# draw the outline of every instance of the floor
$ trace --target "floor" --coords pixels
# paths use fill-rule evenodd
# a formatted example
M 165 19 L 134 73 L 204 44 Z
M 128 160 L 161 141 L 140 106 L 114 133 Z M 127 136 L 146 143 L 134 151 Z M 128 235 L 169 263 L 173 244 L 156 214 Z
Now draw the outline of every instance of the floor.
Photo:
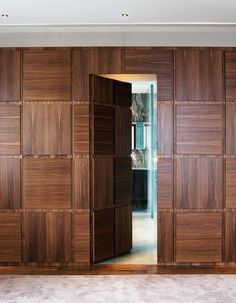
M 150 213 L 143 211 L 133 211 L 133 248 L 131 253 L 127 254 L 102 262 L 104 264 L 157 264 L 157 248 L 156 219 L 150 218 Z
M 0 276 L 0 303 L 57 303 L 101 303 L 105 302 L 120 303 L 173 303 L 177 302 L 192 303 L 198 302 L 199 303 L 225 303 L 236 302 L 236 275 L 150 275 L 96 276 L 92 275 L 88 276 L 82 275 L 80 276 Z

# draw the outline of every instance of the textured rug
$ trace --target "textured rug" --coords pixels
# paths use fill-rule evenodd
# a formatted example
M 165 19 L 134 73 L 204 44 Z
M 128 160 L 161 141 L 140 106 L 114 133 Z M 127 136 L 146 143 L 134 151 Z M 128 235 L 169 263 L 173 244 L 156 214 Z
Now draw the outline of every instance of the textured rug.
M 193 303 L 197 302 L 218 303 L 236 302 L 236 276 L 232 275 L 169 275 L 105 276 L 93 276 L 0 276 L 0 302 L 9 303 L 79 303 L 77 302 L 86 303 L 135 303 L 139 302 L 146 303 L 172 303 L 176 302 Z

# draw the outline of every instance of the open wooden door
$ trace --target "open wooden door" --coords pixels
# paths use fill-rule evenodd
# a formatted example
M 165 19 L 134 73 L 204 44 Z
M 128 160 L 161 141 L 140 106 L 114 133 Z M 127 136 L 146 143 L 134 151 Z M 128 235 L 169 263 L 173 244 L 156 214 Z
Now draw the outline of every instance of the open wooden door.
M 93 182 L 92 191 L 92 204 L 93 244 L 93 262 L 99 262 L 130 251 L 132 247 L 132 177 L 131 152 L 131 84 L 110 79 L 94 75 L 90 75 L 90 98 L 92 110 L 92 144 L 91 148 L 92 158 L 92 176 Z

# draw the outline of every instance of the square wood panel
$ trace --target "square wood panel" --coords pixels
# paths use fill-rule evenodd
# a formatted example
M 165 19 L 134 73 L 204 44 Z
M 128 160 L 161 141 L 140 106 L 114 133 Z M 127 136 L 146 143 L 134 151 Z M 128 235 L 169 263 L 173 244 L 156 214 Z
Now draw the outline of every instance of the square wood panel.
M 91 47 L 89 48 L 84 48 L 76 49 L 73 53 L 73 63 L 74 85 L 73 89 L 74 93 L 74 99 L 77 100 L 89 101 L 89 74 L 116 74 L 123 73 L 123 48 L 107 47 Z
M 159 209 L 164 208 L 172 208 L 173 206 L 173 178 L 174 180 L 173 171 L 173 160 L 168 158 L 159 158 L 158 161 L 158 170 L 157 168 L 158 176 L 158 193 L 157 204 Z
M 90 160 L 89 156 L 85 157 L 79 157 L 75 158 L 74 162 L 75 172 L 75 208 L 82 209 L 89 209 L 90 207 Z
M 90 133 L 89 135 L 90 129 L 90 119 L 89 121 L 90 115 L 90 107 L 87 105 L 74 105 L 74 153 L 77 154 L 88 154 L 90 150 Z
M 93 205 L 94 209 L 100 209 L 107 208 L 112 206 L 114 202 L 114 181 L 113 162 L 113 158 L 103 157 L 97 157 L 93 159 Z
M 236 104 L 228 103 L 226 105 L 226 154 L 231 155 L 236 155 Z
M 226 100 L 235 102 L 236 100 L 236 52 L 234 51 L 226 51 L 225 54 L 225 62 L 226 68 L 225 66 L 226 72 Z
M 20 159 L 12 158 L 0 158 L 0 208 L 3 209 L 10 209 L 21 208 L 21 161 Z
M 21 100 L 20 91 L 20 84 L 21 80 L 20 71 L 20 50 L 3 49 L 3 47 L 0 51 L 0 102 L 10 101 L 12 102 L 16 101 L 16 102 Z
M 124 107 L 116 106 L 115 109 L 115 151 L 116 155 L 130 155 L 131 153 L 131 111 L 129 107 Z
M 174 124 L 173 119 L 174 121 L 173 109 L 173 105 L 171 104 L 165 104 L 164 102 L 160 103 L 159 101 L 158 105 L 157 110 L 158 119 L 157 117 L 158 128 L 157 126 L 158 136 L 158 146 L 157 144 L 158 150 L 158 154 L 161 155 L 171 155 L 173 152 L 173 142 Z
M 113 104 L 113 80 L 99 76 L 94 75 L 90 75 L 90 84 L 89 82 L 90 88 L 90 101 L 103 104 Z
M 178 154 L 199 154 L 197 155 L 206 154 L 211 155 L 218 154 L 222 154 L 223 148 L 224 121 L 223 116 L 223 107 L 220 105 L 176 105 L 176 150 Z
M 20 128 L 21 124 L 20 113 L 20 106 L 0 106 L 0 135 L 1 133 L 0 140 L 0 154 L 3 155 L 19 155 L 21 150 L 20 145 Z
M 113 101 L 115 105 L 119 105 L 129 107 L 133 106 L 132 105 L 132 84 L 130 83 L 113 80 L 114 99 Z
M 176 50 L 176 100 L 181 101 L 222 101 L 223 103 L 224 97 L 223 56 L 222 50 L 212 49 L 208 48 L 202 49 L 192 49 L 180 49 Z
M 223 188 L 223 162 L 221 158 L 177 158 L 176 161 L 176 178 L 175 182 L 176 186 L 176 207 L 186 209 L 193 209 L 202 208 L 209 209 L 222 208 L 223 194 L 222 190 Z
M 24 51 L 23 62 L 23 90 L 24 100 L 33 101 L 66 101 L 71 100 L 71 52 L 68 48 L 67 50 L 43 50 L 39 51 L 29 50 Z
M 236 214 L 235 212 L 227 211 L 225 214 L 225 246 L 224 253 L 225 251 L 224 261 L 227 262 L 236 262 Z
M 55 209 L 71 208 L 71 174 L 72 176 L 71 167 L 71 159 L 24 159 L 23 172 L 23 198 L 25 208 L 40 209 L 50 209 L 57 208 Z
M 236 208 L 236 159 L 232 158 L 233 159 L 228 158 L 230 159 L 226 159 L 226 208 Z
M 174 261 L 174 225 L 173 212 L 163 211 L 159 211 L 158 214 L 158 262 L 163 263 L 170 263 Z
M 21 262 L 21 214 L 19 213 L 0 213 L 0 262 Z
M 176 262 L 222 262 L 222 213 L 205 212 L 199 213 L 176 213 Z
M 71 138 L 72 134 L 71 115 L 71 106 L 64 104 L 25 104 L 24 107 L 23 132 L 23 149 L 25 155 L 70 155 L 72 151 L 71 150 Z

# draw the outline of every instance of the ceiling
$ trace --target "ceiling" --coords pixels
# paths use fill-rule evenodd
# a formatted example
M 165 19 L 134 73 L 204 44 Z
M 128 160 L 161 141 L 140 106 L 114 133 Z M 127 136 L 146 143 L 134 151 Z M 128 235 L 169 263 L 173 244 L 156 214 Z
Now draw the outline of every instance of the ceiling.
M 86 25 L 118 25 L 122 24 L 129 25 L 140 24 L 138 25 L 173 24 L 236 24 L 236 0 L 117 0 L 55 0 L 0 0 L 0 26 L 45 25 Z M 121 13 L 127 13 L 129 17 L 122 17 Z M 2 18 L 1 14 L 8 14 L 8 18 Z

